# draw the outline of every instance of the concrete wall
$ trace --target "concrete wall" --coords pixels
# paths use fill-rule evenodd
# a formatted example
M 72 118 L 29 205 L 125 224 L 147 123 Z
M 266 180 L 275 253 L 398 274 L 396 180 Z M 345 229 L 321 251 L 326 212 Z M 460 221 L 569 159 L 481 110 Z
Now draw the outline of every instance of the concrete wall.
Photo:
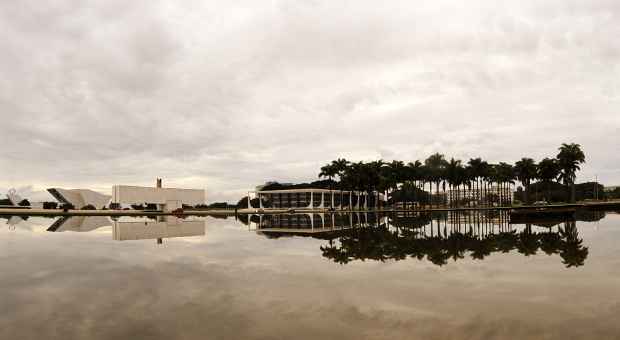
M 112 192 L 112 203 L 129 204 L 138 204 L 145 203 L 165 205 L 167 204 L 174 205 L 177 203 L 195 206 L 199 204 L 205 204 L 205 190 L 199 189 L 156 188 L 152 187 L 142 187 L 132 186 L 114 185 Z

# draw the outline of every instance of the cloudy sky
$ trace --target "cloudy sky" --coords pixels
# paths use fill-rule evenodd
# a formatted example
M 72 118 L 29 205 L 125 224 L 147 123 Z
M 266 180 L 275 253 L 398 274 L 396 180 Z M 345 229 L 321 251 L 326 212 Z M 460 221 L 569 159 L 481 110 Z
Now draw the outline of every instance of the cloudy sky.
M 314 179 L 321 165 L 340 156 L 352 160 L 423 159 L 435 151 L 459 158 L 482 157 L 494 162 L 554 156 L 561 142 L 581 143 L 588 159 L 578 180 L 598 178 L 608 185 L 620 185 L 620 38 L 620 4 L 617 0 L 427 1 L 124 1 L 0 1 L 0 119 L 0 195 L 13 186 L 36 199 L 46 187 L 91 188 L 109 193 L 112 184 L 154 185 L 156 175 L 164 178 L 164 186 L 207 187 L 209 201 L 237 199 L 244 191 L 268 180 L 301 181 Z

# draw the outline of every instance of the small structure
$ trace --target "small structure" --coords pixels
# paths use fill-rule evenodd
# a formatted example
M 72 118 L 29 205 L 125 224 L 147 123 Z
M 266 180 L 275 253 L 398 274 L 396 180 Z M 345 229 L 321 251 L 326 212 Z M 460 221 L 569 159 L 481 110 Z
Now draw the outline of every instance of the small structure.
M 248 192 L 248 209 L 252 209 L 251 201 L 253 196 L 259 200 L 259 209 L 265 209 L 263 202 L 268 202 L 271 208 L 280 209 L 368 209 L 379 202 L 374 198 L 372 203 L 370 195 L 364 192 L 308 188 L 304 189 L 291 189 L 277 190 L 255 191 Z M 381 195 L 371 195 L 375 197 Z
M 22 197 L 18 195 L 15 189 L 10 189 L 6 195 L 7 199 L 10 201 L 13 206 L 18 206 L 21 201 L 22 201 Z
M 58 201 L 63 204 L 71 204 L 74 208 L 79 209 L 87 205 L 91 205 L 98 209 L 101 209 L 109 204 L 111 196 L 107 195 L 88 189 L 72 189 L 50 188 L 46 190 Z
M 152 204 L 156 205 L 158 210 L 170 212 L 176 209 L 181 208 L 185 205 L 193 206 L 205 204 L 206 200 L 205 189 L 189 189 L 167 188 L 162 188 L 161 179 L 157 179 L 157 187 L 151 187 L 130 186 L 122 185 L 114 185 L 112 189 L 112 196 L 111 203 L 116 205 L 125 204 L 143 204 L 148 205 Z

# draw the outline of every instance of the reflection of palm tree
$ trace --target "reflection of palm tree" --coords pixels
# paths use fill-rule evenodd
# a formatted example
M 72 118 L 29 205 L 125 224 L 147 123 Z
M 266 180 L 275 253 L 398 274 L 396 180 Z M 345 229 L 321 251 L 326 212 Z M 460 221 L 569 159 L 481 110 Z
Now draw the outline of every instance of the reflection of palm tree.
M 557 254 L 562 244 L 561 236 L 557 233 L 551 232 L 551 228 L 549 228 L 547 232 L 541 233 L 539 234 L 540 238 L 540 249 L 548 255 Z
M 341 264 L 345 264 L 355 260 L 387 261 L 392 260 L 397 261 L 409 258 L 425 259 L 438 266 L 446 265 L 451 257 L 455 261 L 465 258 L 468 251 L 473 259 L 484 259 L 494 252 L 508 253 L 514 249 L 527 256 L 536 254 L 539 248 L 549 255 L 559 253 L 567 267 L 574 267 L 583 265 L 588 254 L 588 248 L 582 245 L 583 241 L 579 238 L 575 222 L 567 222 L 565 228 L 560 228 L 556 234 L 549 229 L 542 233 L 532 232 L 532 226 L 528 224 L 520 233 L 503 227 L 498 233 L 489 221 L 497 219 L 502 220 L 501 216 L 490 214 L 475 217 L 476 224 L 482 222 L 483 233 L 474 234 L 473 224 L 465 225 L 461 232 L 460 222 L 456 227 L 454 220 L 460 219 L 460 215 L 450 217 L 453 225 L 448 229 L 448 216 L 437 213 L 420 215 L 416 221 L 409 225 L 413 219 L 401 218 L 394 214 L 387 219 L 368 219 L 369 223 L 375 223 L 367 227 L 348 230 L 343 232 L 337 242 L 328 238 L 328 244 L 320 247 L 323 256 Z M 438 228 L 432 227 L 432 233 L 427 234 L 427 228 L 422 227 L 423 221 L 431 222 Z M 386 221 L 387 223 L 378 225 L 376 221 Z
M 519 241 L 517 244 L 517 248 L 518 252 L 523 254 L 526 256 L 535 255 L 539 247 L 538 239 L 535 233 L 532 233 L 531 224 L 527 224 L 525 229 L 519 234 Z
M 560 254 L 566 267 L 576 267 L 583 266 L 590 250 L 582 245 L 583 240 L 578 237 L 578 231 L 576 227 L 576 223 L 573 221 L 565 222 L 565 228 L 560 230 L 560 235 L 563 239 L 561 247 Z

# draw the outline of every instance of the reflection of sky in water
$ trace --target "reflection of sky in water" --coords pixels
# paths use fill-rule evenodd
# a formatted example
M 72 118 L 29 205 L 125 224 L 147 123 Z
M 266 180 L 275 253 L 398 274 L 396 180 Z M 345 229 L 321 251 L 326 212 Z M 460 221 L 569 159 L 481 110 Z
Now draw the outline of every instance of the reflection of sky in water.
M 514 251 L 508 254 L 494 253 L 479 262 L 470 257 L 439 267 L 427 261 L 355 261 L 342 266 L 321 256 L 320 247 L 329 241 L 297 237 L 270 239 L 259 235 L 233 219 L 207 219 L 205 235 L 186 238 L 169 238 L 159 245 L 152 240 L 119 242 L 112 239 L 112 224 L 87 232 L 45 232 L 55 220 L 32 217 L 15 225 L 15 230 L 0 228 L 0 297 L 0 339 L 81 338 L 107 339 L 112 338 L 220 339 L 323 338 L 359 339 L 368 338 L 409 338 L 562 339 L 570 335 L 592 338 L 617 338 L 620 328 L 615 320 L 620 310 L 620 215 L 610 214 L 599 222 L 577 222 L 579 236 L 590 251 L 584 266 L 566 269 L 557 254 L 549 256 L 539 250 L 537 255 L 527 257 Z

